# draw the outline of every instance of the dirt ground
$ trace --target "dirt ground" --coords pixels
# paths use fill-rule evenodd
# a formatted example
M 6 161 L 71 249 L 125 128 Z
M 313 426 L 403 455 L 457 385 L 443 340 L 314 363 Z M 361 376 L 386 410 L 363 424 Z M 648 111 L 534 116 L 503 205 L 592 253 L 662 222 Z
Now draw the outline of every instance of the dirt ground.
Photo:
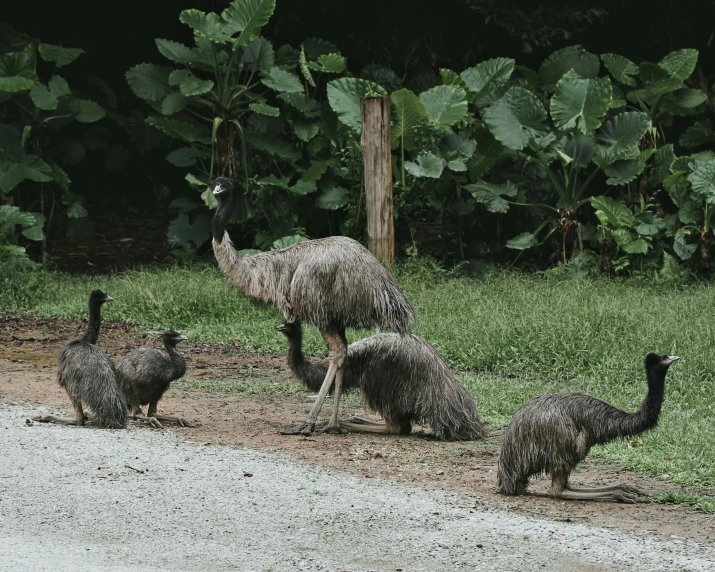
M 632 505 L 554 500 L 544 495 L 548 485 L 547 479 L 533 481 L 530 495 L 512 498 L 496 495 L 495 488 L 500 432 L 495 429 L 487 440 L 476 442 L 439 442 L 420 435 L 405 437 L 358 434 L 299 436 L 280 436 L 279 428 L 300 423 L 310 407 L 313 396 L 281 392 L 248 395 L 241 392 L 210 392 L 182 387 L 182 382 L 176 382 L 160 403 L 159 412 L 182 414 L 199 422 L 197 428 L 181 428 L 173 426 L 168 429 L 204 445 L 218 445 L 286 452 L 299 459 L 327 468 L 370 478 L 394 479 L 413 486 L 475 494 L 480 505 L 562 521 L 633 531 L 645 531 L 667 538 L 712 541 L 715 537 L 715 517 L 677 506 L 651 503 Z M 57 352 L 64 343 L 77 337 L 84 327 L 83 323 L 52 320 L 32 320 L 9 315 L 0 315 L 0 402 L 50 406 L 72 413 L 66 393 L 57 385 L 55 373 Z M 277 384 L 294 383 L 282 356 L 248 354 L 237 348 L 193 343 L 189 341 L 180 346 L 187 361 L 187 378 L 206 381 L 268 379 Z M 685 492 L 683 488 L 665 481 L 629 472 L 619 472 L 591 457 L 573 474 L 572 481 L 576 486 L 595 486 L 620 482 L 631 483 L 648 492 Z M 157 344 L 125 324 L 104 323 L 100 344 L 117 363 L 132 348 Z M 365 414 L 354 402 L 343 406 L 344 415 Z M 324 417 L 330 409 L 326 403 Z

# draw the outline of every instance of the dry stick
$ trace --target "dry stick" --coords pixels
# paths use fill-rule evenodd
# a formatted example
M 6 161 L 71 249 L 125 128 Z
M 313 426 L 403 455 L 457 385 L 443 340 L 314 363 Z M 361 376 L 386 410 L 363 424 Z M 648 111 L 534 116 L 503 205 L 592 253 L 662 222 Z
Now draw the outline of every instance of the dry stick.
M 145 473 L 145 471 L 140 469 L 138 469 L 128 464 L 125 464 L 125 467 L 135 471 L 139 473 Z

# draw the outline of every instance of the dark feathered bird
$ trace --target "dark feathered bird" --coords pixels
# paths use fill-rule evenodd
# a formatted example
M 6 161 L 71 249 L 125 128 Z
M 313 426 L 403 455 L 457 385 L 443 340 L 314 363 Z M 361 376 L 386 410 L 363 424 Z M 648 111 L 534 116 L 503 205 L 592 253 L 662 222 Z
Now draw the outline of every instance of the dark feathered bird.
M 160 415 L 156 414 L 158 402 L 169 387 L 171 382 L 182 377 L 186 371 L 186 362 L 176 349 L 176 345 L 187 338 L 174 330 L 163 332 L 163 341 L 166 353 L 154 348 L 145 348 L 134 350 L 127 355 L 119 364 L 117 369 L 119 385 L 132 409 L 131 414 L 134 419 L 148 419 L 154 426 L 161 427 L 160 421 L 174 421 L 183 426 L 194 427 L 193 421 L 180 416 Z M 141 406 L 149 404 L 146 416 L 142 413 Z
M 434 348 L 425 340 L 417 336 L 383 333 L 350 344 L 344 367 L 343 388 L 360 388 L 364 404 L 384 417 L 386 423 L 376 423 L 357 418 L 341 421 L 341 427 L 361 431 L 397 434 L 409 434 L 413 423 L 430 425 L 436 438 L 447 440 L 471 440 L 486 437 L 486 428 L 479 419 L 474 399 L 468 391 L 456 378 Z M 297 319 L 292 323 L 284 322 L 277 327 L 289 339 L 288 363 L 297 378 L 313 391 L 319 390 L 328 368 L 328 364 L 305 360 L 302 351 L 302 323 Z
M 33 418 L 38 421 L 82 425 L 87 417 L 83 411 L 83 405 L 88 407 L 92 412 L 92 419 L 99 427 L 114 428 L 124 428 L 127 422 L 127 404 L 117 384 L 115 366 L 106 352 L 96 346 L 99 334 L 101 321 L 101 308 L 104 303 L 113 299 L 100 290 L 91 291 L 89 299 L 89 322 L 85 332 L 81 338 L 65 345 L 59 353 L 58 379 L 60 386 L 64 387 L 72 402 L 75 412 L 75 418 L 66 418 L 51 416 L 41 416 Z
M 410 323 L 415 317 L 414 311 L 392 276 L 365 247 L 350 238 L 338 236 L 303 242 L 284 249 L 251 255 L 243 255 L 235 250 L 226 231 L 226 224 L 232 208 L 233 186 L 228 178 L 220 177 L 214 181 L 214 194 L 220 202 L 212 221 L 213 249 L 219 265 L 236 287 L 252 299 L 275 304 L 289 323 L 298 318 L 317 327 L 329 348 L 329 366 L 315 402 L 303 424 L 282 433 L 312 433 L 320 410 L 331 385 L 335 382 L 335 397 L 331 420 L 322 430 L 339 430 L 338 412 L 343 366 L 347 352 L 346 327 L 376 327 L 396 330 L 402 335 L 408 332 Z
M 628 413 L 594 397 L 576 393 L 541 396 L 526 403 L 514 416 L 505 433 L 498 469 L 498 492 L 508 495 L 522 494 L 527 490 L 529 476 L 550 473 L 552 477 L 551 495 L 567 499 L 606 499 L 636 502 L 638 490 L 627 485 L 588 489 L 574 489 L 568 485 L 569 475 L 576 465 L 585 458 L 592 446 L 641 433 L 657 425 L 664 397 L 665 379 L 669 366 L 680 357 L 650 353 L 645 357 L 648 391 L 639 411 Z

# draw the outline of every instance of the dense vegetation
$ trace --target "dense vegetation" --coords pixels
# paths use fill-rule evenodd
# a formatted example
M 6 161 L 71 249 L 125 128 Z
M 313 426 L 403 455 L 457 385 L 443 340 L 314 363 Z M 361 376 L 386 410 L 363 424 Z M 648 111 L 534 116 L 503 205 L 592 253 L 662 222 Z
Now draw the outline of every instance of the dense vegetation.
M 527 68 L 506 57 L 489 58 L 465 69 L 394 70 L 380 62 L 353 69 L 336 44 L 315 38 L 275 47 L 262 32 L 275 11 L 275 0 L 235 0 L 217 13 L 191 9 L 177 15 L 192 39 L 156 38 L 156 55 L 126 71 L 126 83 L 145 108 L 122 114 L 107 82 L 92 91 L 95 101 L 71 89 L 60 74 L 83 50 L 44 44 L 16 33 L 0 55 L 0 249 L 19 253 L 24 240 L 43 240 L 48 229 L 82 235 L 85 210 L 81 196 L 72 192 L 66 170 L 99 151 L 109 173 L 119 173 L 130 159 L 129 141 L 146 153 L 160 151 L 195 190 L 170 202 L 177 215 L 167 231 L 170 243 L 205 250 L 213 200 L 206 183 L 218 173 L 238 180 L 244 198 L 234 234 L 242 248 L 264 250 L 338 232 L 364 240 L 359 98 L 390 95 L 391 103 L 396 228 L 402 255 L 424 252 L 468 261 L 474 268 L 497 263 L 570 266 L 581 272 L 618 273 L 636 268 L 678 276 L 692 272 L 709 276 L 715 180 L 712 85 L 699 67 L 697 50 L 682 49 L 637 62 L 613 53 L 594 54 L 577 45 L 558 49 L 536 66 Z M 501 26 L 528 42 L 564 33 L 556 24 L 552 35 L 530 35 L 502 14 Z M 575 7 L 563 15 L 574 22 L 602 17 L 602 9 Z M 110 141 L 108 129 L 80 125 L 98 120 L 125 134 L 122 143 Z M 468 2 L 478 13 L 500 15 L 495 4 Z

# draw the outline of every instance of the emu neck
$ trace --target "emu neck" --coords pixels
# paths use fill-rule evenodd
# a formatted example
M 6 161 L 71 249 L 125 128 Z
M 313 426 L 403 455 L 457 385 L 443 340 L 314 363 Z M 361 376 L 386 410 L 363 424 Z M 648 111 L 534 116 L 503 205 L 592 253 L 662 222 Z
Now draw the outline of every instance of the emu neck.
M 299 373 L 305 363 L 305 359 L 302 350 L 302 332 L 288 336 L 288 363 L 292 370 L 300 377 Z
M 175 343 L 169 341 L 164 343 L 165 348 L 170 358 L 172 363 L 177 371 L 180 378 L 185 373 L 186 367 L 186 363 L 184 358 L 177 351 Z
M 92 301 L 89 307 L 89 320 L 87 328 L 82 336 L 80 340 L 94 345 L 97 343 L 100 329 L 101 319 L 101 303 L 96 303 Z
M 638 411 L 634 413 L 621 416 L 615 416 L 608 419 L 605 439 L 598 439 L 601 443 L 622 437 L 637 435 L 656 426 L 658 422 L 664 398 L 665 370 L 656 369 L 648 372 L 648 392 Z
M 212 237 L 216 242 L 221 243 L 222 241 L 227 227 L 228 221 L 232 213 L 234 200 L 232 192 L 229 192 L 228 196 L 220 200 L 212 221 Z

